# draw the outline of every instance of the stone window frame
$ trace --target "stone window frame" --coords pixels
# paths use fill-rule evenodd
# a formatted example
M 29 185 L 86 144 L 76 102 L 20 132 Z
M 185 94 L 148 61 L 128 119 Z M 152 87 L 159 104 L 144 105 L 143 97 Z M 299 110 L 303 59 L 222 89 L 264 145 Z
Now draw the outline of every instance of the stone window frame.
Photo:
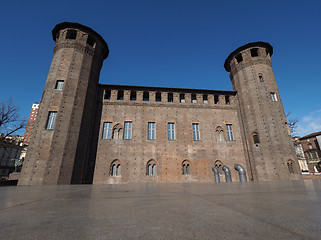
M 121 163 L 119 159 L 116 159 L 112 161 L 110 165 L 109 176 L 114 177 L 121 177 Z

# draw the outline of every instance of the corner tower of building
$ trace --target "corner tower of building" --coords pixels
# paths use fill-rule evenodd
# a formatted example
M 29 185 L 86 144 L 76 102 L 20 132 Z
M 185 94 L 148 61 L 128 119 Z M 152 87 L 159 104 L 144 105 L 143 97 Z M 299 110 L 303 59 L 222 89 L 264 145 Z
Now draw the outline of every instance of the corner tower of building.
M 248 169 L 250 169 L 249 176 L 254 180 L 264 181 L 294 179 L 300 179 L 301 177 L 297 160 L 286 118 L 272 68 L 271 57 L 273 53 L 273 48 L 269 43 L 263 42 L 253 42 L 240 47 L 231 53 L 226 60 L 224 66 L 229 73 L 233 88 L 237 92 L 238 110 L 239 118 L 241 126 L 244 149 L 246 153 Z
M 46 82 L 39 108 L 38 114 L 18 185 L 50 184 L 61 184 L 82 183 L 84 178 L 88 156 L 95 106 L 98 83 L 100 72 L 103 62 L 107 57 L 109 52 L 107 44 L 101 36 L 92 29 L 77 23 L 64 22 L 55 26 L 52 32 L 53 38 L 55 42 L 54 55 Z

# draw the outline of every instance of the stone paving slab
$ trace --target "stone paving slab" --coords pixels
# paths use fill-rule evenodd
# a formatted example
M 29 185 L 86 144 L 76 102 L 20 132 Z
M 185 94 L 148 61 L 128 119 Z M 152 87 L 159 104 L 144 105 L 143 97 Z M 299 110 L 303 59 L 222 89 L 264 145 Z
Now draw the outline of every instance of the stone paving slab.
M 306 180 L 304 181 L 278 182 L 218 183 L 220 184 L 206 183 L 147 184 L 97 185 L 32 186 L 0 187 L 0 239 L 59 239 L 187 239 L 321 239 L 321 181 Z

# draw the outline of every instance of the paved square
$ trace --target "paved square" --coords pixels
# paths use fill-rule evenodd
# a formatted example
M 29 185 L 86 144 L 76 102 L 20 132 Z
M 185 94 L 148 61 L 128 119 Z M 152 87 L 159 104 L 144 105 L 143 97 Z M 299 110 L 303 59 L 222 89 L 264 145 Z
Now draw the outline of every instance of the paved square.
M 106 185 L 74 185 L 1 187 L 0 192 L 1 226 L 0 239 L 53 239 L 57 240 L 62 239 L 320 239 L 321 233 L 321 181 L 305 180 L 307 181 L 274 182 L 218 183 L 140 184 Z

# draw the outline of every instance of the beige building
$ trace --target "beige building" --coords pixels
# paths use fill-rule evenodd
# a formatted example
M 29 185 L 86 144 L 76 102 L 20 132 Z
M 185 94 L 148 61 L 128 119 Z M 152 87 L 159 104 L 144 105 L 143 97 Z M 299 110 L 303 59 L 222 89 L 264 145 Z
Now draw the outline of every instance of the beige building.
M 244 45 L 232 52 L 226 60 L 224 66 L 230 76 L 234 91 L 222 91 L 199 89 L 164 88 L 140 86 L 128 86 L 99 84 L 99 75 L 103 62 L 107 58 L 109 51 L 107 44 L 101 36 L 93 30 L 77 23 L 65 22 L 57 25 L 52 32 L 55 43 L 53 60 L 49 72 L 19 184 L 19 185 L 90 183 L 97 184 L 147 182 L 186 182 L 243 181 L 247 180 L 264 181 L 295 179 L 301 178 L 298 162 L 289 131 L 281 100 L 272 69 L 271 57 L 273 53 L 272 45 L 264 42 L 255 42 Z

